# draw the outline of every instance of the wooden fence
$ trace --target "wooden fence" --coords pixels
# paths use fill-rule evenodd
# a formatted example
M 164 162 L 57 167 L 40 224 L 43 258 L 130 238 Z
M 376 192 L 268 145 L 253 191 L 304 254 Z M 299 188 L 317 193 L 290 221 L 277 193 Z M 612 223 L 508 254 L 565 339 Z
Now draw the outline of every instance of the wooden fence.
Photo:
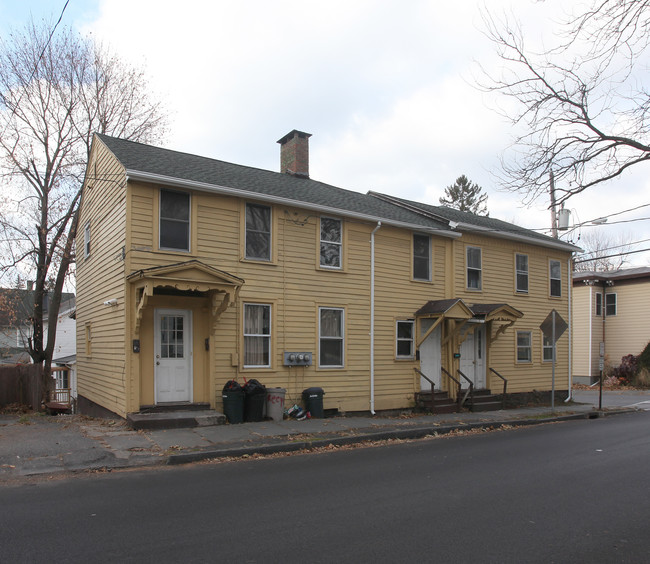
M 0 365 L 0 408 L 13 404 L 25 405 L 35 410 L 39 410 L 44 394 L 42 372 L 43 369 L 41 365 L 28 364 L 26 365 Z

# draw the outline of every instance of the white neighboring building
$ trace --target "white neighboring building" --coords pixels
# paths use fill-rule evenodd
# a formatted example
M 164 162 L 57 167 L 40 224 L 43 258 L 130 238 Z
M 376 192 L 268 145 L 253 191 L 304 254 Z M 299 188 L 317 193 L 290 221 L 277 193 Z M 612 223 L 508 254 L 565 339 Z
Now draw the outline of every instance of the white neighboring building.
M 70 388 L 72 397 L 76 398 L 77 394 L 76 375 L 76 307 L 75 300 L 73 299 L 61 304 L 59 314 L 57 319 L 56 338 L 52 364 L 61 367 L 69 367 L 69 372 L 59 371 L 55 372 L 57 383 L 56 388 Z M 47 320 L 44 320 L 44 339 L 46 341 L 49 329 Z

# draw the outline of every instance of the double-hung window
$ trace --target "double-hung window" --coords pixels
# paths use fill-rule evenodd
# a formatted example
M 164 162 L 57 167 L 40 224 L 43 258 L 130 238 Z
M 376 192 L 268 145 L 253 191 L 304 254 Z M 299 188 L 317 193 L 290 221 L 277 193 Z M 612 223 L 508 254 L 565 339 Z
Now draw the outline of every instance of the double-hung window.
M 561 297 L 562 293 L 561 290 L 562 286 L 561 273 L 561 262 L 557 260 L 550 260 L 549 264 L 550 286 L 550 297 Z
M 480 290 L 482 289 L 482 257 L 481 248 L 477 247 L 467 247 L 466 250 L 467 278 L 467 289 Z
M 617 293 L 607 293 L 605 296 L 605 317 L 613 316 L 617 315 Z
M 602 301 L 603 295 L 600 291 L 595 294 L 595 314 L 598 318 L 602 316 Z
M 517 348 L 516 357 L 518 363 L 528 363 L 532 362 L 532 337 L 530 331 L 517 331 L 516 336 L 517 341 L 516 342 Z
M 246 204 L 245 227 L 245 258 L 254 260 L 271 261 L 271 208 L 268 206 L 248 203 Z
M 342 224 L 341 220 L 325 217 L 321 217 L 320 222 L 320 266 L 325 268 L 340 269 L 342 266 Z
M 528 293 L 529 285 L 529 278 L 528 255 L 522 254 L 516 254 L 515 257 L 516 279 L 516 293 Z
M 431 281 L 431 244 L 429 235 L 415 234 L 413 236 L 413 276 L 414 280 Z
M 164 249 L 178 251 L 190 251 L 190 196 L 188 193 L 165 190 L 160 190 L 159 248 Z
M 319 310 L 319 367 L 332 368 L 343 367 L 344 363 L 344 310 L 340 308 L 331 308 L 321 307 Z
M 396 330 L 396 357 L 402 359 L 410 359 L 414 358 L 414 320 L 408 320 L 406 321 L 397 321 Z
M 544 335 L 543 336 L 543 362 L 553 362 L 553 354 L 554 348 L 551 339 Z
M 271 306 L 266 304 L 244 304 L 244 367 L 270 367 L 271 334 Z

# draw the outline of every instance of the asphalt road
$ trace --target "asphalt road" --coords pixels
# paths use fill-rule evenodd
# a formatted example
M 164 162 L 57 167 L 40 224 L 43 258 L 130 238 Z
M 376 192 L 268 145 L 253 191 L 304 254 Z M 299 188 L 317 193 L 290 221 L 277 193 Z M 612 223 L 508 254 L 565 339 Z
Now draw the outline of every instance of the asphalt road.
M 573 421 L 519 429 L 325 453 L 154 470 L 122 472 L 0 488 L 0 562 L 47 562 L 494 562 L 513 563 L 650 562 L 650 514 L 648 476 L 650 465 L 650 411 L 591 420 Z

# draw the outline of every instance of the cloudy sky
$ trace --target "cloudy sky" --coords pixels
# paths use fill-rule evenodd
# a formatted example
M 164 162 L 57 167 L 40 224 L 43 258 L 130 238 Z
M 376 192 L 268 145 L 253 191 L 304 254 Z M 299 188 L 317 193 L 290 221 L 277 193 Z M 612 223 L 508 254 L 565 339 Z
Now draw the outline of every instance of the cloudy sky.
M 537 230 L 551 226 L 547 201 L 536 201 L 532 207 L 523 206 L 520 196 L 500 191 L 495 177 L 501 153 L 508 147 L 514 131 L 493 109 L 499 102 L 474 87 L 479 63 L 489 68 L 499 64 L 492 46 L 482 33 L 481 5 L 496 14 L 512 10 L 522 22 L 529 44 L 550 44 L 566 1 L 496 0 L 443 2 L 432 0 L 330 0 L 323 2 L 304 0 L 185 0 L 69 0 L 61 22 L 104 42 L 130 63 L 146 68 L 154 94 L 165 102 L 173 119 L 165 147 L 251 166 L 279 171 L 279 147 L 275 142 L 294 128 L 310 133 L 311 178 L 360 192 L 374 190 L 434 204 L 462 173 L 487 192 L 490 215 Z M 650 170 L 639 167 L 619 180 L 569 200 L 573 223 L 582 222 L 650 203 Z M 22 27 L 30 17 L 56 22 L 66 0 L 0 0 L 0 34 L 4 37 L 11 26 Z M 650 239 L 650 206 L 609 218 L 608 224 L 574 231 L 572 243 L 594 228 L 613 238 L 623 236 L 634 241 Z M 630 255 L 631 266 L 650 265 L 649 253 Z M 650 248 L 648 241 L 636 248 Z

